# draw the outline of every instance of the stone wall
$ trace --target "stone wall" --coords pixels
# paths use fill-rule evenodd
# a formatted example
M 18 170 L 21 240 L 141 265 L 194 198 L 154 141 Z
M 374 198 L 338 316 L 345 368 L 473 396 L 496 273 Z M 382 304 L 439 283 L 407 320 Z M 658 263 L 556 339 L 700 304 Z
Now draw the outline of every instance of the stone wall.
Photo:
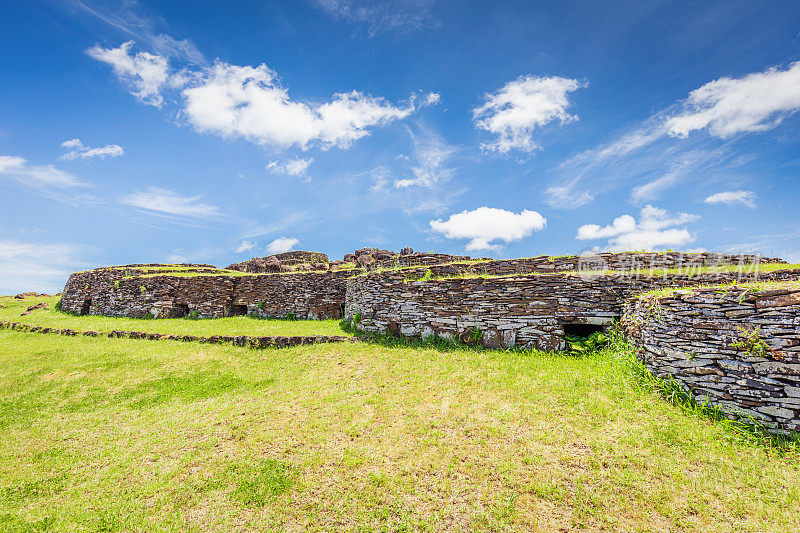
M 483 344 L 487 346 L 518 346 L 545 349 L 564 349 L 564 334 L 579 330 L 581 326 L 607 326 L 621 316 L 624 303 L 630 296 L 655 288 L 731 282 L 742 276 L 736 273 L 720 273 L 700 275 L 673 274 L 660 276 L 604 274 L 582 276 L 575 273 L 537 274 L 525 276 L 490 278 L 462 278 L 434 280 L 413 280 L 428 269 L 418 268 L 392 272 L 378 272 L 357 276 L 348 280 L 345 307 L 345 319 L 360 318 L 359 329 L 379 333 L 389 332 L 406 336 L 424 336 L 435 334 L 447 337 L 459 336 L 464 340 L 469 339 L 470 330 L 477 328 L 483 333 Z M 762 275 L 759 279 L 796 279 L 800 270 L 785 270 Z M 756 277 L 757 273 L 745 277 Z
M 310 319 L 342 318 L 343 314 L 346 286 L 346 279 L 352 273 L 342 272 L 334 272 L 276 275 L 272 276 L 266 275 L 247 276 L 236 278 L 232 299 L 233 305 L 247 305 L 248 313 L 263 317 L 283 317 L 290 313 L 297 318 Z
M 700 401 L 708 400 L 731 418 L 752 419 L 770 428 L 782 431 L 800 431 L 800 287 L 795 283 L 775 290 L 755 292 L 739 287 L 682 290 L 663 297 L 639 297 L 627 302 L 622 323 L 624 329 L 637 348 L 640 357 L 651 372 L 662 378 L 672 378 Z
M 462 273 L 471 273 L 485 275 L 505 275 L 573 271 L 588 271 L 611 270 L 632 273 L 643 270 L 656 269 L 674 269 L 678 268 L 688 271 L 707 267 L 733 265 L 742 266 L 752 266 L 753 270 L 757 269 L 757 265 L 764 263 L 783 263 L 783 260 L 775 258 L 763 258 L 753 255 L 743 255 L 708 253 L 655 252 L 645 253 L 624 252 L 561 256 L 541 256 L 517 259 L 466 261 L 459 259 L 447 262 L 443 261 L 429 266 L 432 276 L 446 276 Z M 411 265 L 426 263 L 407 263 Z
M 143 271 L 132 266 L 125 266 L 75 273 L 70 276 L 62 296 L 62 309 L 79 314 L 94 314 L 140 318 L 150 315 L 157 317 L 181 317 L 195 312 L 201 317 L 207 318 L 251 314 L 267 317 L 282 317 L 293 315 L 298 318 L 338 318 L 342 316 L 346 287 L 344 279 L 349 275 L 345 272 L 270 274 L 215 275 L 216 270 L 188 275 L 143 275 Z M 153 268 L 165 265 L 148 265 Z

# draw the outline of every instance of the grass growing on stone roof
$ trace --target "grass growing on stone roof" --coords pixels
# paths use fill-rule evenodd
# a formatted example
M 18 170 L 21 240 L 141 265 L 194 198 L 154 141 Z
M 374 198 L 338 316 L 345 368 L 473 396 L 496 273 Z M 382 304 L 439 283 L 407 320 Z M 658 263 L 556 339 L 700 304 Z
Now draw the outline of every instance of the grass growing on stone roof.
M 46 298 L 32 297 L 21 300 L 8 297 L 0 297 L 0 320 L 7 320 L 45 327 L 61 329 L 67 328 L 79 331 L 94 331 L 106 333 L 115 330 L 136 331 L 150 333 L 205 336 L 220 335 L 285 336 L 336 335 L 351 336 L 340 328 L 338 320 L 298 320 L 260 319 L 243 316 L 195 320 L 184 318 L 147 320 L 122 317 L 113 317 L 93 315 L 77 316 L 55 311 L 54 306 L 60 297 L 50 297 Z M 48 309 L 36 310 L 25 316 L 20 316 L 27 308 L 40 302 L 48 303 Z
M 579 271 L 575 270 L 544 272 L 537 272 L 502 274 L 489 274 L 477 272 L 465 272 L 439 276 L 431 275 L 424 279 L 428 281 L 449 281 L 463 279 L 491 279 L 514 278 L 557 275 L 578 277 L 585 276 L 590 278 L 603 276 L 628 277 L 638 276 L 645 277 L 674 276 L 682 275 L 692 277 L 717 273 L 722 274 L 737 273 L 770 273 L 783 270 L 800 270 L 800 264 L 770 263 L 772 264 L 748 265 L 726 265 L 699 267 L 689 267 L 654 269 L 613 270 Z M 411 276 L 403 280 L 407 282 L 420 281 L 421 277 Z
M 644 292 L 638 295 L 639 298 L 664 298 L 673 296 L 676 291 L 688 291 L 711 290 L 723 293 L 729 292 L 734 290 L 757 294 L 756 293 L 783 289 L 800 290 L 800 279 L 797 280 L 782 281 L 733 282 L 718 284 L 711 283 L 688 287 L 675 287 L 659 289 Z
M 154 271 L 136 275 L 126 276 L 126 279 L 144 279 L 148 278 L 169 276 L 172 277 L 215 277 L 219 276 L 234 277 L 243 277 L 257 275 L 253 273 L 244 272 L 233 270 L 219 269 L 217 270 L 208 272 L 186 271 Z
M 246 531 L 263 529 L 333 531 L 800 531 L 800 451 L 790 443 L 777 447 L 728 423 L 712 420 L 694 407 L 664 400 L 671 391 L 645 378 L 627 348 L 618 345 L 580 358 L 540 352 L 491 352 L 363 345 L 323 345 L 253 351 L 237 347 L 98 338 L 49 336 L 1 330 L 0 335 L 0 524 L 3 531 Z

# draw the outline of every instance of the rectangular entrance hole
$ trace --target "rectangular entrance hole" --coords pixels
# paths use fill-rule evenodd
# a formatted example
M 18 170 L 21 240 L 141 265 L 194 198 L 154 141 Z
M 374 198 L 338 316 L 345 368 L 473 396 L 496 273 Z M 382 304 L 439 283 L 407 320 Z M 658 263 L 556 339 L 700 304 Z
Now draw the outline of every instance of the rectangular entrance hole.
M 588 337 L 597 332 L 603 332 L 605 328 L 601 325 L 595 324 L 571 323 L 563 324 L 564 336 L 584 337 Z
M 247 305 L 228 305 L 226 308 L 226 316 L 246 316 L 248 312 Z
M 190 312 L 188 304 L 175 304 L 173 307 L 174 318 L 182 318 L 188 316 Z
M 91 306 L 92 300 L 91 298 L 86 298 L 88 299 L 85 299 L 81 307 L 81 309 L 79 314 L 81 315 L 85 315 L 89 314 Z

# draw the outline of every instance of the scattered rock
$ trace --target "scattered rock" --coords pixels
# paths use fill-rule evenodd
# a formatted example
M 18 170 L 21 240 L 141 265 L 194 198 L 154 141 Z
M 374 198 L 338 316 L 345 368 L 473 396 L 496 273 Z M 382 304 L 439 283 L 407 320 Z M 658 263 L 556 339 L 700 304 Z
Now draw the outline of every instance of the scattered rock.
M 25 312 L 21 313 L 21 317 L 27 315 L 33 311 L 41 309 L 45 309 L 47 308 L 47 304 L 43 302 L 31 306 L 27 308 Z

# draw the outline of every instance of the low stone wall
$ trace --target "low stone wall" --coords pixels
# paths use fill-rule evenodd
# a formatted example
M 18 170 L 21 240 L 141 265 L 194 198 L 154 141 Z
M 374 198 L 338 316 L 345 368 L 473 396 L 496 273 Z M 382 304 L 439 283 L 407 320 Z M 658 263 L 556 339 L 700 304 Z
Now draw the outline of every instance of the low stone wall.
M 8 321 L 0 321 L 0 329 L 7 329 L 22 332 L 58 335 L 138 339 L 147 340 L 169 340 L 185 342 L 195 342 L 215 344 L 230 344 L 237 346 L 255 348 L 285 348 L 294 346 L 326 343 L 359 342 L 358 338 L 342 336 L 324 336 L 320 335 L 312 336 L 227 336 L 221 335 L 209 336 L 179 335 L 117 330 L 106 333 L 102 333 L 94 331 L 79 331 L 68 328 L 58 329 Z
M 580 276 L 576 273 L 542 274 L 515 277 L 426 280 L 411 281 L 408 275 L 422 275 L 427 269 L 422 268 L 395 272 L 379 272 L 357 276 L 348 280 L 345 308 L 345 319 L 360 318 L 359 329 L 379 333 L 389 332 L 405 336 L 425 336 L 435 334 L 447 337 L 457 336 L 466 341 L 475 327 L 482 332 L 484 346 L 518 346 L 551 350 L 565 348 L 564 334 L 583 333 L 581 326 L 607 326 L 621 316 L 624 303 L 630 296 L 655 288 L 731 282 L 737 280 L 742 274 L 726 273 L 695 275 L 630 276 L 603 274 Z M 763 275 L 760 279 L 796 279 L 800 270 L 785 270 Z
M 707 400 L 731 418 L 752 419 L 777 431 L 800 431 L 800 286 L 793 285 L 768 291 L 755 292 L 742 288 L 709 288 L 677 291 L 670 295 L 635 298 L 627 303 L 622 323 L 626 333 L 636 346 L 640 357 L 651 372 L 660 377 L 674 379 L 688 392 L 701 401 Z
M 230 275 L 215 275 L 206 273 L 188 276 L 172 275 L 141 276 L 134 268 L 114 267 L 71 274 L 63 292 L 62 309 L 79 314 L 92 314 L 140 318 L 150 315 L 159 318 L 181 317 L 196 312 L 200 317 L 207 318 L 252 314 L 264 317 L 282 317 L 293 315 L 298 318 L 342 318 L 348 272 Z

